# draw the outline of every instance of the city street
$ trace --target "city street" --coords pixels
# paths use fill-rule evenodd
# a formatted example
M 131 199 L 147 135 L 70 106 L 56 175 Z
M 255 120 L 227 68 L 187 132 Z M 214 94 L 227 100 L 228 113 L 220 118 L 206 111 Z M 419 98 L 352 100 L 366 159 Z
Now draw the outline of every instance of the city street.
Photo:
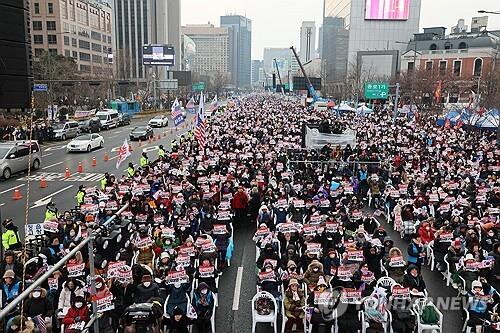
M 79 185 L 98 186 L 105 172 L 113 174 L 119 179 L 130 161 L 137 165 L 141 152 L 146 151 L 150 160 L 156 159 L 158 146 L 163 145 L 165 149 L 170 149 L 170 144 L 173 139 L 184 134 L 188 131 L 184 124 L 190 124 L 194 116 L 188 113 L 188 120 L 177 129 L 173 127 L 154 128 L 155 140 L 150 143 L 146 141 L 141 143 L 141 148 L 138 141 L 129 141 L 129 133 L 135 126 L 147 124 L 150 118 L 134 119 L 130 125 L 99 132 L 104 138 L 104 148 L 95 150 L 89 153 L 85 152 L 67 153 L 66 146 L 69 140 L 52 142 L 42 145 L 42 163 L 40 169 L 32 172 L 29 184 L 29 208 L 28 223 L 42 223 L 47 203 L 54 201 L 60 213 L 73 208 L 76 204 L 75 196 Z M 25 215 L 26 199 L 28 195 L 28 181 L 27 172 L 13 175 L 9 180 L 0 180 L 0 207 L 2 219 L 12 218 L 15 224 L 20 227 L 25 224 Z M 119 148 L 123 143 L 125 138 L 131 144 L 133 149 L 132 153 L 120 167 L 120 171 L 116 169 L 116 160 Z M 13 200 L 13 193 L 17 188 L 24 198 L 17 200 Z M 47 188 L 40 188 L 40 181 L 44 177 L 47 182 Z M 83 168 L 83 173 L 77 173 L 78 165 L 81 161 Z M 65 179 L 65 171 L 67 167 L 72 175 Z M 92 157 L 96 158 L 97 165 L 92 167 Z M 106 163 L 104 157 L 107 152 L 109 159 Z M 173 125 L 171 118 L 168 124 Z M 160 140 L 156 139 L 160 134 Z M 22 234 L 24 228 L 20 228 Z

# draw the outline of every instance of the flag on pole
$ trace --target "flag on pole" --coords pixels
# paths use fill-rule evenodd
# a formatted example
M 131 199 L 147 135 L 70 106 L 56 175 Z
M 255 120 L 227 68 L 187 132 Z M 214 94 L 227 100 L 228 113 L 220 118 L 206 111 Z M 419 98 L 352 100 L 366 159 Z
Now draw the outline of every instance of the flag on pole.
M 201 93 L 200 101 L 197 114 L 196 117 L 196 123 L 194 133 L 197 140 L 200 146 L 200 147 L 204 148 L 205 146 L 205 135 L 206 137 L 205 128 L 205 119 L 204 115 L 205 111 L 204 108 L 203 93 Z
M 214 98 L 210 104 L 209 111 L 211 112 L 215 112 L 217 110 L 218 106 L 218 102 L 217 95 L 215 95 Z
M 195 104 L 194 97 L 191 97 L 191 98 L 186 105 L 186 107 L 187 111 L 194 114 L 196 112 L 195 108 Z
M 182 108 L 177 98 L 176 98 L 173 104 L 172 105 L 171 111 L 171 115 L 174 121 L 174 124 L 176 127 L 184 122 L 185 120 L 182 114 Z
M 116 164 L 116 167 L 118 170 L 122 162 L 124 162 L 127 157 L 131 155 L 130 151 L 130 147 L 127 141 L 127 139 L 125 139 L 123 144 L 120 148 L 118 154 L 118 156 Z
M 41 333 L 47 333 L 47 327 L 44 318 L 40 315 L 36 315 L 38 316 L 33 317 L 33 321 L 36 326 L 40 332 Z

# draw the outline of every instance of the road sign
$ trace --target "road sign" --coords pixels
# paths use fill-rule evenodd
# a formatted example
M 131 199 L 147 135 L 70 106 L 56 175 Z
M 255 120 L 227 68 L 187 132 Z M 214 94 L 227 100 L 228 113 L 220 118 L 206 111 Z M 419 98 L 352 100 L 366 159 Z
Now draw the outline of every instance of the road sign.
M 177 90 L 178 88 L 178 83 L 177 79 L 169 79 L 167 80 L 160 80 L 159 83 L 159 89 L 166 90 Z
M 201 91 L 205 90 L 205 82 L 200 82 L 192 84 L 192 90 L 195 91 Z
M 387 82 L 378 83 L 376 82 L 368 82 L 366 83 L 365 84 L 365 98 L 370 99 L 388 99 L 389 85 Z
M 33 87 L 33 91 L 41 91 L 45 92 L 49 89 L 48 88 L 47 84 L 34 84 Z

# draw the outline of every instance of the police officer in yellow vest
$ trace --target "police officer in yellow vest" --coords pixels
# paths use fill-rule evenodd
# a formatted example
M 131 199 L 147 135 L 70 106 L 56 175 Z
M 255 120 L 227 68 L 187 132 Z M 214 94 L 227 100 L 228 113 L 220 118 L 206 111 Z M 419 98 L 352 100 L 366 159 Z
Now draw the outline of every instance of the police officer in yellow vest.
M 107 172 L 103 175 L 105 176 L 101 179 L 100 184 L 101 190 L 105 190 L 106 186 L 107 186 L 109 177 L 109 173 Z
M 135 175 L 135 171 L 134 166 L 132 162 L 129 162 L 127 170 L 127 174 L 129 178 L 133 178 Z
M 175 139 L 174 138 L 171 142 L 171 149 L 174 150 L 174 149 L 177 145 L 177 140 Z
M 53 202 L 51 202 L 46 205 L 45 220 L 46 221 L 50 221 L 57 220 L 58 216 L 58 211 Z
M 6 219 L 2 223 L 6 230 L 2 233 L 2 244 L 5 250 L 17 250 L 21 249 L 22 243 L 21 245 L 20 239 L 18 233 L 18 229 L 13 223 L 12 219 Z
M 158 154 L 159 159 L 164 159 L 165 157 L 165 151 L 163 147 L 163 145 L 159 145 Z
M 143 152 L 139 162 L 141 168 L 143 168 L 149 164 L 148 157 L 147 158 L 147 153 L 145 152 Z
M 85 192 L 84 185 L 80 185 L 79 188 L 78 192 L 77 192 L 75 197 L 77 202 L 77 205 L 80 206 L 84 201 Z

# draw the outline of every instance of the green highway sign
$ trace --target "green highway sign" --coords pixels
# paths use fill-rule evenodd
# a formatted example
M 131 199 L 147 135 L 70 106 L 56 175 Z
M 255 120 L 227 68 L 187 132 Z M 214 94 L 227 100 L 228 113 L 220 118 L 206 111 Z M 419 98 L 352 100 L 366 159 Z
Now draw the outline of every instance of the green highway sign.
M 381 83 L 373 82 L 368 82 L 366 83 L 365 84 L 365 98 L 368 99 L 386 99 L 388 98 L 389 88 L 389 84 L 386 82 Z
M 205 82 L 200 82 L 192 84 L 192 90 L 195 91 L 201 91 L 205 90 Z

